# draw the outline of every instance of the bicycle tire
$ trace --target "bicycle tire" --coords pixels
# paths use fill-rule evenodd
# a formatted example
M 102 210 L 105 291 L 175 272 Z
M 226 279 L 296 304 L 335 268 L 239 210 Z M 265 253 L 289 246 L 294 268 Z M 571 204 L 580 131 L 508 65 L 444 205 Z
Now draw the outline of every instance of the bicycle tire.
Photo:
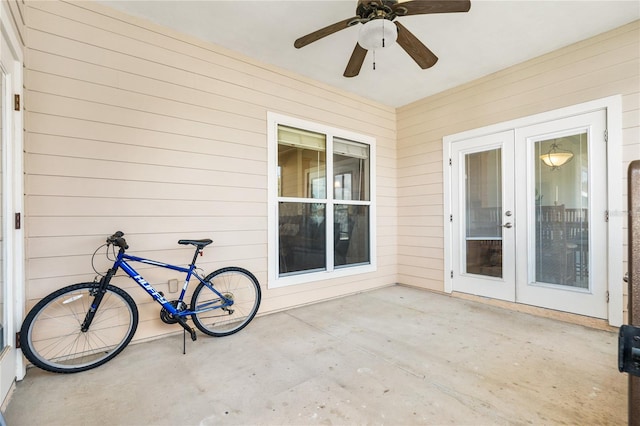
M 242 268 L 236 267 L 226 267 L 213 272 L 206 277 L 205 281 L 213 286 L 218 291 L 224 295 L 233 299 L 234 303 L 228 308 L 220 308 L 219 296 L 203 283 L 198 285 L 192 296 L 191 303 L 191 311 L 197 311 L 213 304 L 213 309 L 203 312 L 193 314 L 192 319 L 197 328 L 205 334 L 217 337 L 227 336 L 235 333 L 247 326 L 257 313 L 261 299 L 261 289 L 258 281 L 252 273 Z
M 26 317 L 21 328 L 20 339 L 21 348 L 25 356 L 33 365 L 47 371 L 58 373 L 74 373 L 88 370 L 99 366 L 114 358 L 128 345 L 136 331 L 138 323 L 138 309 L 130 295 L 118 287 L 108 285 L 104 296 L 89 328 L 86 332 L 81 332 L 81 326 L 94 297 L 92 293 L 99 287 L 99 283 L 79 283 L 62 288 L 48 295 L 35 305 Z

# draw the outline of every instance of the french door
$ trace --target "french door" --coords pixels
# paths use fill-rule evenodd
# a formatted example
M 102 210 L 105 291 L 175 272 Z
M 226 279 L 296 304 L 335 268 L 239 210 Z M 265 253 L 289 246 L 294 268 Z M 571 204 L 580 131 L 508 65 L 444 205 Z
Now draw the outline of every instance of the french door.
M 452 290 L 601 318 L 607 318 L 607 279 L 606 270 L 607 248 L 606 218 L 607 202 L 606 144 L 605 140 L 606 112 L 602 110 L 451 143 L 451 197 L 450 216 L 452 240 Z
M 515 301 L 515 228 L 514 205 L 513 130 L 462 141 L 454 144 L 452 154 L 452 185 L 457 190 L 453 192 L 451 213 L 449 219 L 453 226 L 453 240 L 456 245 L 456 252 L 453 258 L 453 265 L 455 290 L 499 299 Z

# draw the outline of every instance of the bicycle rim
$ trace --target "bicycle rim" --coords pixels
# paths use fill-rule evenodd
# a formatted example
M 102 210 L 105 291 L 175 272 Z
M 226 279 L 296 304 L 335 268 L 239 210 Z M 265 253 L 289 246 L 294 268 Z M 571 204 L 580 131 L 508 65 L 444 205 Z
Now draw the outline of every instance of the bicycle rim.
M 226 307 L 221 307 L 222 301 L 218 295 L 205 285 L 200 284 L 194 293 L 192 300 L 192 311 L 205 310 L 192 316 L 195 324 L 202 332 L 214 336 L 226 336 L 241 330 L 253 319 L 258 310 L 261 298 L 260 286 L 256 278 L 249 272 L 241 268 L 229 267 L 216 271 L 209 275 L 206 279 L 215 289 L 227 298 L 233 300 L 233 305 Z
M 128 294 L 117 287 L 109 286 L 96 313 L 88 331 L 82 333 L 81 326 L 94 298 L 92 292 L 98 284 L 89 283 L 70 286 L 53 293 L 37 305 L 27 317 L 23 329 L 26 346 L 22 348 L 25 356 L 35 365 L 43 369 L 54 372 L 78 372 L 99 366 L 114 357 L 128 344 L 136 330 L 138 318 L 137 309 L 134 302 Z

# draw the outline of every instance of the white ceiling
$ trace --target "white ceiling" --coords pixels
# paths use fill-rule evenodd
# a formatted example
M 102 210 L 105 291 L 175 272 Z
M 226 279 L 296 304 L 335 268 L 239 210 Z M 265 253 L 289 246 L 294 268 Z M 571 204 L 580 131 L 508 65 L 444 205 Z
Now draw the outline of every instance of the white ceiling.
M 466 13 L 420 15 L 397 18 L 440 58 L 434 67 L 423 71 L 397 44 L 376 52 L 376 70 L 372 69 L 372 52 L 368 54 L 359 76 L 345 79 L 342 75 L 356 42 L 360 25 L 345 29 L 300 49 L 292 47 L 295 39 L 328 25 L 355 16 L 357 0 L 237 1 L 207 0 L 170 0 L 156 1 L 134 0 L 102 0 L 103 4 L 211 42 L 260 61 L 271 64 L 394 107 L 401 106 L 625 24 L 640 18 L 640 0 L 557 0 L 553 1 L 531 0 L 471 0 L 471 10 Z

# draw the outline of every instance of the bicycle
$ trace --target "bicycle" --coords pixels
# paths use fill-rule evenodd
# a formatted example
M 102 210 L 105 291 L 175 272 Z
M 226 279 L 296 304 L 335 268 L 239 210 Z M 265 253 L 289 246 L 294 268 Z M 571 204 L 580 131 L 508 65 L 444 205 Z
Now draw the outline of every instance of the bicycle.
M 195 254 L 188 267 L 179 266 L 127 254 L 128 246 L 121 231 L 112 234 L 94 253 L 94 257 L 99 250 L 106 245 L 108 258 L 110 246 L 115 256 L 114 264 L 99 281 L 79 283 L 64 287 L 46 296 L 33 307 L 24 320 L 20 334 L 20 344 L 24 355 L 32 364 L 44 370 L 57 373 L 74 373 L 88 370 L 104 364 L 114 358 L 129 344 L 135 333 L 138 323 L 138 310 L 133 298 L 124 290 L 109 283 L 120 268 L 161 305 L 160 319 L 167 324 L 180 324 L 194 342 L 197 338 L 195 330 L 186 323 L 189 316 L 200 331 L 208 335 L 218 337 L 234 334 L 247 326 L 257 313 L 261 299 L 260 283 L 250 271 L 239 267 L 226 267 L 217 270 L 202 278 L 196 270 L 196 259 L 212 241 L 208 239 L 193 240 L 187 239 L 178 240 L 178 244 L 195 246 Z M 177 300 L 169 301 L 130 266 L 129 262 L 137 262 L 180 272 L 186 274 L 186 279 Z M 192 294 L 190 308 L 184 301 L 191 277 L 196 277 L 199 283 Z

